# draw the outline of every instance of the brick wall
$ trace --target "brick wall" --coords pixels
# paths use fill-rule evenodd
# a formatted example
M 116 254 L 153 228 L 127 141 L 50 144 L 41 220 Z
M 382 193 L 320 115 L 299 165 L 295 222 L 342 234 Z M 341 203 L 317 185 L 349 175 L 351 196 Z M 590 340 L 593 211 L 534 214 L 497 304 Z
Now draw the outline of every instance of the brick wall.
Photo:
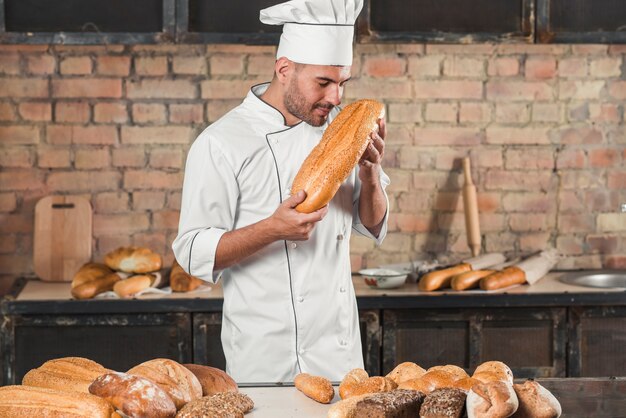
M 620 202 L 626 203 L 626 132 L 624 124 L 624 100 L 626 96 L 626 46 L 599 45 L 358 45 L 352 79 L 346 89 L 346 101 L 370 96 L 386 102 L 389 128 L 385 166 L 393 182 L 389 189 L 391 208 L 389 235 L 380 250 L 362 238 L 353 239 L 353 268 L 447 253 L 455 257 L 468 255 L 462 210 L 460 158 L 470 155 L 478 194 L 484 250 L 523 254 L 554 244 L 570 257 L 561 262 L 560 268 L 596 268 L 604 266 L 626 268 L 626 214 L 619 213 Z M 94 259 L 119 245 L 146 245 L 165 255 L 167 264 L 173 259 L 169 246 L 176 233 L 185 154 L 197 133 L 241 101 L 251 85 L 271 78 L 275 48 L 231 45 L 129 46 L 0 46 L 0 275 L 9 276 L 32 275 L 33 208 L 38 199 L 52 193 L 80 195 L 90 199 L 94 212 Z

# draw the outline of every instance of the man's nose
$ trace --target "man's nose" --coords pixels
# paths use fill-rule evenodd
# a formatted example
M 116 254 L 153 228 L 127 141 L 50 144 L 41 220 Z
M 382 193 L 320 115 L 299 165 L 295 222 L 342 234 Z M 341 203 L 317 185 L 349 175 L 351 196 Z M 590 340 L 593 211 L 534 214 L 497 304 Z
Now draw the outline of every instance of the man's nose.
M 343 92 L 343 87 L 338 85 L 335 85 L 331 88 L 330 88 L 326 97 L 326 100 L 333 105 L 335 106 L 340 105 Z

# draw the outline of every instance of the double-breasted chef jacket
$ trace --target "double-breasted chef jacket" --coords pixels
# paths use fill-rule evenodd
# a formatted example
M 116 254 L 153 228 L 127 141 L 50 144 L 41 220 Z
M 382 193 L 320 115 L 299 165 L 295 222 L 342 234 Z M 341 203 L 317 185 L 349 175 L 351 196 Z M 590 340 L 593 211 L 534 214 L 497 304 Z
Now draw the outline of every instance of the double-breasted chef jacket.
M 238 383 L 290 382 L 300 371 L 323 376 L 339 382 L 347 371 L 363 365 L 357 306 L 351 275 L 349 244 L 352 229 L 381 243 L 386 233 L 387 214 L 380 235 L 376 238 L 361 224 L 358 213 L 359 181 L 356 167 L 330 202 L 327 215 L 315 227 L 307 241 L 276 241 L 235 265 L 221 271 L 214 269 L 216 248 L 222 234 L 257 222 L 272 215 L 282 201 L 289 197 L 292 182 L 305 158 L 319 141 L 328 123 L 318 128 L 303 122 L 288 127 L 281 112 L 259 98 L 269 83 L 254 86 L 242 103 L 203 131 L 192 145 L 187 157 L 178 234 L 173 244 L 175 257 L 188 273 L 215 284 L 222 277 L 224 296 L 222 331 L 221 335 L 228 372 Z M 389 183 L 389 177 L 381 170 L 383 190 Z M 329 121 L 340 111 L 336 108 L 329 114 Z

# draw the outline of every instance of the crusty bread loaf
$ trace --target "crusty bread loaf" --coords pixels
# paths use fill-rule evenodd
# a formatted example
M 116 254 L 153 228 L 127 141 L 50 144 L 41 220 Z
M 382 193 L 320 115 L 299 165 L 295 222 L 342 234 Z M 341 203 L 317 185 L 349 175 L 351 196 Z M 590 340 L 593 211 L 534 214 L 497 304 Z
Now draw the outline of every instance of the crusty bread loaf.
M 468 392 L 473 386 L 477 384 L 482 383 L 481 381 L 472 377 L 467 377 L 458 380 L 454 382 L 453 387 L 460 389 L 466 392 Z
M 526 281 L 526 277 L 525 272 L 516 266 L 511 266 L 493 273 L 482 278 L 479 283 L 481 289 L 486 290 L 496 290 L 519 284 L 524 284 Z
M 173 292 L 186 292 L 194 290 L 200 286 L 206 283 L 206 282 L 194 276 L 187 274 L 175 259 L 170 272 L 170 286 Z
M 511 416 L 518 408 L 518 400 L 514 390 L 512 384 L 504 381 L 494 381 L 487 383 L 481 383 L 473 386 L 468 393 L 467 398 L 467 408 L 468 418 L 505 418 Z
M 310 398 L 320 403 L 329 404 L 334 397 L 334 390 L 330 381 L 322 376 L 316 376 L 305 373 L 300 373 L 294 377 L 294 384 L 296 388 Z
M 412 362 L 404 362 L 399 364 L 389 373 L 385 376 L 395 381 L 399 385 L 403 382 L 409 380 L 418 378 L 425 374 L 426 370 L 416 364 Z
M 512 416 L 514 418 L 557 418 L 561 416 L 562 410 L 560 403 L 553 394 L 537 382 L 532 380 L 528 380 L 522 384 L 514 384 L 513 387 L 518 398 L 519 406 L 517 410 Z
M 121 418 L 107 401 L 99 397 L 90 394 L 70 391 L 63 391 L 46 388 L 16 385 L 0 387 L 0 418 L 33 418 L 37 417 L 58 418 Z
M 462 368 L 458 366 L 454 365 L 443 365 L 441 366 L 434 366 L 428 369 L 427 372 L 438 371 L 443 371 L 449 373 L 453 376 L 455 380 L 463 379 L 469 377 L 466 371 Z
M 141 376 L 152 381 L 162 388 L 170 397 L 174 402 L 178 410 L 192 400 L 202 397 L 202 387 L 195 375 L 181 364 L 175 361 L 168 359 L 159 358 L 142 363 L 130 369 L 127 373 L 133 375 Z
M 208 366 L 192 364 L 184 364 L 184 366 L 194 374 L 200 383 L 202 388 L 202 395 L 206 396 L 224 392 L 238 392 L 238 387 L 236 382 L 226 373 L 220 369 Z
M 78 286 L 105 276 L 114 272 L 109 267 L 104 264 L 88 262 L 81 266 L 74 276 L 71 283 L 71 288 Z
M 359 368 L 356 368 L 349 371 L 344 377 L 340 383 L 339 388 L 339 394 L 341 399 L 346 399 L 346 394 L 350 391 L 354 384 L 367 380 L 369 378 L 369 374 L 363 369 Z
M 193 400 L 183 407 L 176 416 L 178 418 L 243 418 L 245 413 L 251 411 L 254 407 L 254 403 L 250 397 L 242 393 L 224 392 Z
M 128 374 L 115 372 L 100 376 L 89 386 L 89 392 L 106 400 L 129 417 L 136 418 L 173 418 L 176 414 L 176 407 L 173 401 L 164 390 L 151 381 L 145 378 Z
M 362 381 L 344 386 L 342 399 L 346 399 L 355 396 L 380 392 L 386 392 L 397 388 L 398 386 L 394 381 L 388 378 L 379 376 L 373 376 L 375 377 L 370 377 Z
M 404 389 L 416 390 L 427 394 L 435 390 L 441 388 L 454 387 L 454 383 L 458 380 L 455 375 L 452 374 L 447 371 L 435 369 L 428 371 L 418 379 L 413 379 L 406 381 L 399 385 L 399 388 Z
M 77 299 L 87 299 L 92 298 L 98 294 L 103 292 L 112 290 L 115 283 L 121 279 L 121 277 L 104 264 L 92 263 L 85 263 L 73 277 L 71 285 L 71 295 Z
M 156 271 L 160 269 L 162 265 L 162 259 L 160 255 L 147 248 L 139 247 L 120 247 L 105 255 L 105 264 L 110 268 L 117 271 L 122 271 L 128 273 L 142 274 Z
M 57 359 L 49 360 L 39 367 L 31 370 L 23 377 L 22 384 L 28 386 L 33 386 L 65 391 L 73 391 L 85 393 L 89 393 L 89 385 L 99 376 L 112 371 L 95 362 L 86 358 L 74 357 L 66 357 Z
M 292 184 L 291 193 L 295 195 L 301 190 L 305 191 L 307 195 L 305 200 L 296 207 L 297 212 L 309 213 L 319 209 L 328 203 L 357 164 L 368 145 L 371 132 L 378 128 L 377 120 L 384 116 L 384 105 L 374 100 L 358 100 L 347 106 L 338 114 L 325 131 L 319 143 L 304 161 Z
M 449 287 L 453 277 L 459 274 L 473 270 L 472 269 L 471 265 L 467 263 L 463 263 L 461 264 L 447 268 L 430 272 L 426 274 L 419 279 L 418 286 L 419 290 L 424 291 L 432 291 L 447 287 Z
M 500 361 L 488 361 L 481 364 L 476 368 L 472 377 L 482 381 L 490 381 L 492 380 L 489 375 L 483 373 L 483 372 L 492 373 L 496 375 L 499 379 L 507 382 L 513 385 L 513 374 L 510 368 L 504 363 Z
M 478 287 L 481 279 L 495 272 L 495 270 L 473 270 L 453 276 L 451 280 L 451 288 L 455 290 L 465 290 Z
M 152 274 L 143 274 L 141 275 L 135 275 L 125 279 L 119 281 L 114 284 L 113 290 L 119 297 L 124 298 L 131 298 L 139 292 L 148 288 L 153 285 L 156 278 L 156 276 Z

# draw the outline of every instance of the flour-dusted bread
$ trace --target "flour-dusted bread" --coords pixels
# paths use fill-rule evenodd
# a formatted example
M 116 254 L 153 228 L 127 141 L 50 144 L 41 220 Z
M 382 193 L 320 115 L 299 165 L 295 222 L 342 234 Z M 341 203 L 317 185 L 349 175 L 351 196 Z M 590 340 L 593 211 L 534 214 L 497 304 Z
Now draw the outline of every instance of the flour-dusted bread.
M 160 255 L 147 248 L 141 247 L 134 247 L 120 247 L 106 254 L 104 260 L 106 265 L 113 270 L 129 273 L 141 274 L 154 272 L 160 269 L 162 265 L 162 259 Z
M 518 408 L 519 403 L 512 384 L 502 380 L 474 385 L 467 394 L 467 408 L 468 418 L 505 418 L 513 415 Z

